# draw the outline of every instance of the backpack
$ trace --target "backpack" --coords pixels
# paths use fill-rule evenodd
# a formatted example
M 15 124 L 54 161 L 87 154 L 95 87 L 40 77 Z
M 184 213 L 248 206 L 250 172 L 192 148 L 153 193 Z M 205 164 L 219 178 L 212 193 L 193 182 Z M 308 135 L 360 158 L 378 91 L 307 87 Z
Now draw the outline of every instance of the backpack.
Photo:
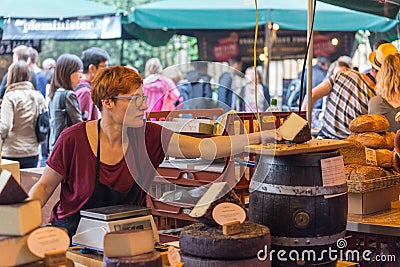
M 35 132 L 37 139 L 38 143 L 41 143 L 47 140 L 47 136 L 50 130 L 50 122 L 49 115 L 47 110 L 42 110 L 39 114 L 36 123 L 35 128 Z

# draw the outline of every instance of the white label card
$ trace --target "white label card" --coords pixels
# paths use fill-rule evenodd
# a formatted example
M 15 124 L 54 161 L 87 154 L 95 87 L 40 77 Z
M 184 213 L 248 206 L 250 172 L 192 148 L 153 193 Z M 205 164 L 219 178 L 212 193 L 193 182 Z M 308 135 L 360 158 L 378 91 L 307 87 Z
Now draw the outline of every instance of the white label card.
M 214 207 L 212 214 L 213 219 L 221 226 L 227 223 L 238 221 L 242 224 L 244 222 L 246 218 L 246 214 L 243 208 L 240 206 L 236 204 L 227 202 L 223 202 Z
M 365 148 L 366 164 L 376 166 L 378 165 L 376 154 L 376 151 L 373 149 L 366 147 Z
M 340 185 L 346 183 L 346 177 L 344 167 L 343 156 L 336 156 L 338 157 L 334 157 L 321 160 L 321 166 L 322 174 L 323 186 L 333 186 Z
M 62 250 L 66 251 L 69 247 L 70 241 L 69 237 L 66 231 L 56 227 L 43 227 L 37 229 L 30 233 L 27 241 L 29 250 L 35 255 L 41 258 L 43 258 L 46 252 L 57 251 Z
M 168 260 L 170 264 L 170 266 L 175 267 L 181 260 L 181 258 L 178 249 L 172 246 L 169 246 L 168 249 Z

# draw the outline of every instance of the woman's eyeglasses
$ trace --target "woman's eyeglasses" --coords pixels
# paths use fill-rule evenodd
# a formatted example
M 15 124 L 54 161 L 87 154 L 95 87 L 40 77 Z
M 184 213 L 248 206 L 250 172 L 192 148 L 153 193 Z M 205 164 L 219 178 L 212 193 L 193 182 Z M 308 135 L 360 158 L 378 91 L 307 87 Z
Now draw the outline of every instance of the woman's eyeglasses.
M 138 108 L 142 106 L 144 102 L 147 102 L 148 96 L 146 95 L 136 95 L 132 96 L 114 96 L 113 99 L 126 99 L 131 101 L 135 103 L 136 107 L 138 107 Z

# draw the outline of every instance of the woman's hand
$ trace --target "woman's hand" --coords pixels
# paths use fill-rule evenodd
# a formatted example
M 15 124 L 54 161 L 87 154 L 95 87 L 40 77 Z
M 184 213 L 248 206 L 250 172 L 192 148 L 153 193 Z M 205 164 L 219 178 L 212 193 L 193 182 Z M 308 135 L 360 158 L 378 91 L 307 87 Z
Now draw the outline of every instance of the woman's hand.
M 263 146 L 264 145 L 268 143 L 274 143 L 277 141 L 281 141 L 282 139 L 282 137 L 277 135 L 276 130 L 263 130 L 265 131 L 261 131 L 260 139 L 261 138 L 260 142 Z

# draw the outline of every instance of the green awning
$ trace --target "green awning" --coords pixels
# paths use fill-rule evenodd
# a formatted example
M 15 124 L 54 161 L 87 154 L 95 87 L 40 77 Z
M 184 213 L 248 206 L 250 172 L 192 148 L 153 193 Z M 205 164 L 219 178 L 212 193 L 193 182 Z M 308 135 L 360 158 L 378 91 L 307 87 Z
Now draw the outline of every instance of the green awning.
M 165 30 L 188 29 L 198 30 L 205 29 L 238 29 L 251 28 L 255 26 L 255 8 L 254 1 L 234 0 L 206 0 L 198 1 L 176 0 L 164 0 L 138 6 L 128 16 L 128 22 L 135 23 L 141 27 L 147 29 L 161 29 Z M 346 31 L 367 30 L 383 32 L 392 29 L 397 23 L 397 21 L 379 16 L 356 11 L 328 4 L 321 2 L 317 2 L 314 29 L 324 31 Z M 278 23 L 282 29 L 299 30 L 304 30 L 307 28 L 308 0 L 263 0 L 259 2 L 259 24 L 263 25 L 268 22 Z
M 396 19 L 398 15 L 400 6 L 400 0 L 370 0 L 318 0 L 320 1 L 351 9 L 369 13 L 390 18 Z
M 51 0 L 1 0 L 0 9 L 0 17 L 23 18 L 49 19 L 54 18 L 69 18 L 76 17 L 95 16 L 115 14 L 118 10 L 114 7 L 110 6 L 86 0 L 67 0 L 63 1 Z

